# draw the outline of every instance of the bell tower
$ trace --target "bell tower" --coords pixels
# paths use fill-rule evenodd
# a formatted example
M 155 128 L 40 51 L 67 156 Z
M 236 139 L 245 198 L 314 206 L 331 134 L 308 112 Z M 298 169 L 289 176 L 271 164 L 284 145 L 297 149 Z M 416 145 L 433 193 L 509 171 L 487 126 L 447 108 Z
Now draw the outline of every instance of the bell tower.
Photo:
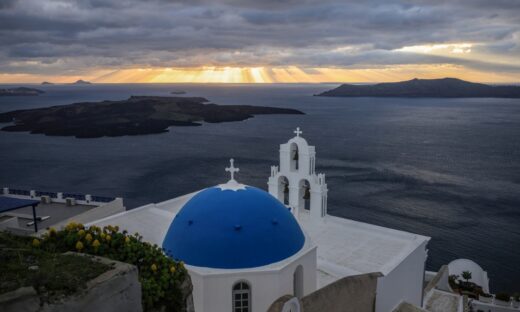
M 293 132 L 297 135 L 291 139 L 286 143 L 280 145 L 280 162 L 279 166 L 271 166 L 271 174 L 268 180 L 269 193 L 291 208 L 291 212 L 298 218 L 303 214 L 309 214 L 311 219 L 318 220 L 327 215 L 327 186 L 324 173 L 315 174 L 315 146 L 309 146 L 305 139 L 301 136 L 302 132 L 299 127 Z

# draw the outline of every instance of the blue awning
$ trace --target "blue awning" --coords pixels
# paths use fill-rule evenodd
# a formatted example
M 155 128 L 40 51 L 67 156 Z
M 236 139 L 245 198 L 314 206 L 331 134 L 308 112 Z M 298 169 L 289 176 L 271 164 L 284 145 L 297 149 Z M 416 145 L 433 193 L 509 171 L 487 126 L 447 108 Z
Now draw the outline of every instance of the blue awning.
M 9 211 L 25 207 L 32 207 L 33 220 L 34 224 L 34 232 L 38 232 L 37 220 L 35 208 L 39 203 L 39 200 L 22 199 L 3 196 L 0 196 L 0 213 Z
M 38 204 L 39 202 L 38 200 L 22 199 L 3 196 L 0 196 L 0 212 L 4 212 L 21 208 L 25 207 L 34 206 Z

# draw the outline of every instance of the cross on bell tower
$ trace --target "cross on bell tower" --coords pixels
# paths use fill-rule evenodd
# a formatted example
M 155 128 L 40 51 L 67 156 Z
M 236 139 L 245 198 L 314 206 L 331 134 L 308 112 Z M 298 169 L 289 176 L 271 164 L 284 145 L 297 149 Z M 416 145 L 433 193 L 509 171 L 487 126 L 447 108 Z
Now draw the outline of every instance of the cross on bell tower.
M 298 138 L 303 132 L 303 130 L 302 132 L 298 126 L 294 132 Z
M 239 168 L 235 168 L 234 165 L 234 160 L 232 157 L 230 160 L 230 167 L 226 167 L 225 170 L 225 171 L 230 173 L 231 177 L 230 182 L 236 182 L 234 178 L 234 174 L 237 172 L 239 172 Z

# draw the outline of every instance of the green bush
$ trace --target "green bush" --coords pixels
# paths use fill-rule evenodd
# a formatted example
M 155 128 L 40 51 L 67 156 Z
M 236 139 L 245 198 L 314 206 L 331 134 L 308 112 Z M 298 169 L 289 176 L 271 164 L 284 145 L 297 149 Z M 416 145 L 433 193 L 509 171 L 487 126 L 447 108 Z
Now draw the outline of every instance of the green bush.
M 508 302 L 510 301 L 510 294 L 506 293 L 499 293 L 495 295 L 495 299 Z
M 31 237 L 21 236 L 6 232 L 0 231 L 0 294 L 16 290 L 21 287 L 33 287 L 38 294 L 42 303 L 52 303 L 60 300 L 65 296 L 73 295 L 85 288 L 88 281 L 111 269 L 111 266 L 93 260 L 89 257 L 48 252 L 39 248 L 40 241 Z
M 155 245 L 142 241 L 142 237 L 137 233 L 129 236 L 126 231 L 120 232 L 118 226 L 107 226 L 102 228 L 95 226 L 87 228 L 80 224 L 70 223 L 63 230 L 57 231 L 51 228 L 42 238 L 41 242 L 33 242 L 34 248 L 40 248 L 54 252 L 75 251 L 88 254 L 96 255 L 123 262 L 129 263 L 137 266 L 139 273 L 139 279 L 142 289 L 142 303 L 145 311 L 163 309 L 167 311 L 183 311 L 185 307 L 186 294 L 183 293 L 180 287 L 189 276 L 182 262 L 177 262 L 165 255 L 162 249 Z

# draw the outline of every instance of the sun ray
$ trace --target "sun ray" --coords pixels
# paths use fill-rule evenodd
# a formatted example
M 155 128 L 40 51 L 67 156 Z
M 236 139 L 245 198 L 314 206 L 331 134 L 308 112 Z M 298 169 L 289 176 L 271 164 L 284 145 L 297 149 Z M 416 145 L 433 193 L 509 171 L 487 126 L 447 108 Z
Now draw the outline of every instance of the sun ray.
M 278 67 L 260 66 L 256 67 L 208 66 L 188 68 L 130 68 L 118 70 L 93 70 L 81 76 L 77 75 L 69 76 L 51 76 L 20 74 L 0 74 L 0 83 L 10 83 L 20 81 L 32 83 L 39 83 L 43 81 L 49 81 L 57 83 L 66 83 L 82 79 L 91 81 L 95 83 L 327 83 L 355 83 L 388 82 L 404 80 L 415 78 L 435 78 L 452 77 L 479 82 L 507 83 L 513 81 L 518 81 L 518 76 L 514 73 L 480 71 L 460 65 L 448 64 L 409 64 L 407 65 L 396 65 L 373 68 L 329 68 L 325 67 L 305 68 L 294 66 Z

